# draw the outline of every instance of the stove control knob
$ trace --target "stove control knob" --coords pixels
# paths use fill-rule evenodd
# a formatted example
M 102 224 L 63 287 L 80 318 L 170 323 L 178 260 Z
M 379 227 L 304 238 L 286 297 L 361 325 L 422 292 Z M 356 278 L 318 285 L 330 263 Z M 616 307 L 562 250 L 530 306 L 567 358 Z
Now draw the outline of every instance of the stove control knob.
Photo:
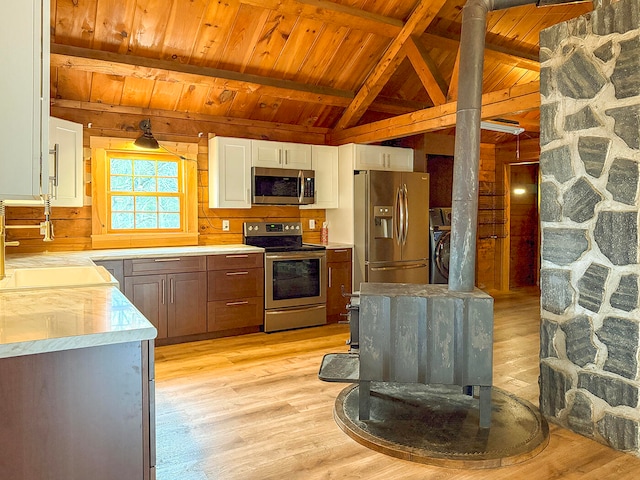
M 299 230 L 300 228 L 299 224 L 298 226 L 297 224 L 295 227 L 296 230 Z
M 289 226 L 287 224 L 284 228 L 285 230 L 289 230 Z

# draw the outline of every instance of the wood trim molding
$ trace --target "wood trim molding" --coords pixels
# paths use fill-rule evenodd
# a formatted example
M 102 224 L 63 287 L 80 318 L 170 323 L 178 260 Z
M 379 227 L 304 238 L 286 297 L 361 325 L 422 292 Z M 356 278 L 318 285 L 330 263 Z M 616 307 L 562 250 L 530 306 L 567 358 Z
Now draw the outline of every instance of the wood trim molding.
M 107 217 L 109 213 L 107 202 L 107 152 L 112 151 L 132 152 L 136 150 L 131 139 L 108 137 L 90 137 L 91 152 L 92 192 L 92 230 L 91 241 L 93 249 L 108 248 L 120 248 L 198 245 L 198 202 L 197 195 L 198 189 L 197 180 L 198 176 L 197 165 L 198 144 L 193 144 L 177 142 L 158 142 L 164 147 L 160 152 L 165 155 L 177 156 L 181 158 L 181 163 L 183 179 L 184 205 L 185 209 L 182 213 L 182 221 L 184 226 L 181 232 L 169 233 L 165 232 L 155 233 L 113 233 L 108 231 L 107 224 Z

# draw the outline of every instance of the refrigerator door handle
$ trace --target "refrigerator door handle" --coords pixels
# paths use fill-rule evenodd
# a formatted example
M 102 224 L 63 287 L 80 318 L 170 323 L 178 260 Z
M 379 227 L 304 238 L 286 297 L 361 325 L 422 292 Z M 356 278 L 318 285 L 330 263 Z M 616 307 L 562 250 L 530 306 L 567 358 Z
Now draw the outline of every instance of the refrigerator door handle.
M 406 184 L 403 184 L 403 192 L 404 216 L 404 221 L 403 234 L 402 245 L 404 246 L 406 243 L 408 234 L 409 224 L 408 196 L 408 192 Z
M 404 216 L 402 212 L 401 187 L 398 187 L 396 191 L 396 196 L 394 206 L 393 220 L 394 224 L 393 226 L 395 239 L 397 244 L 400 245 L 402 240 L 402 225 L 404 220 Z
M 417 263 L 414 264 L 395 266 L 373 267 L 369 267 L 371 271 L 384 271 L 399 270 L 403 270 L 419 268 L 424 268 L 428 267 L 428 263 Z

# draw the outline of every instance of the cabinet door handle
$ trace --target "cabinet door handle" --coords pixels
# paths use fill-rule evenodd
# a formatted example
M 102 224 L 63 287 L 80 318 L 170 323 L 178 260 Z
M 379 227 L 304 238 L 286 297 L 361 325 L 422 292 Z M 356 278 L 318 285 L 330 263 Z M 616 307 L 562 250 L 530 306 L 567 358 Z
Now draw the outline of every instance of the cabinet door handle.
M 178 257 L 176 258 L 158 258 L 154 259 L 154 262 L 168 262 L 179 261 L 182 259 Z
M 53 182 L 53 187 L 58 187 L 59 181 L 59 161 L 60 145 L 56 143 L 54 146 L 54 148 L 49 150 L 49 154 L 54 156 L 54 172 L 53 176 L 49 175 L 49 180 Z
M 175 299 L 174 298 L 174 282 L 173 278 L 170 278 L 169 282 L 170 288 L 170 303 L 173 304 Z
M 226 306 L 231 306 L 244 305 L 250 303 L 247 301 L 238 301 L 234 302 L 228 302 L 227 301 Z
M 335 248 L 334 253 L 344 253 L 348 251 L 347 249 L 336 249 Z
M 328 270 L 328 280 L 329 288 L 333 287 L 332 286 L 332 267 L 329 267 Z
M 227 271 L 226 276 L 245 275 L 246 275 L 250 272 L 246 271 L 240 271 L 236 272 L 228 272 Z
M 162 303 L 164 306 L 165 302 L 165 279 L 162 279 L 162 293 L 161 291 Z
M 236 254 L 234 255 L 226 255 L 225 258 L 248 258 L 248 254 Z

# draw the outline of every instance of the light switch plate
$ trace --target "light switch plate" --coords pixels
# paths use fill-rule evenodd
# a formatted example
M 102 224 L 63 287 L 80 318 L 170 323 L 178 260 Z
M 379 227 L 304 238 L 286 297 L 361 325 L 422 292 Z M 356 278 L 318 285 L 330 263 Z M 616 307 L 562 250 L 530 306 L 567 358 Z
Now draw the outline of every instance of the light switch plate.
M 313 230 L 314 228 L 315 230 L 315 220 L 313 219 L 309 219 L 309 229 Z

